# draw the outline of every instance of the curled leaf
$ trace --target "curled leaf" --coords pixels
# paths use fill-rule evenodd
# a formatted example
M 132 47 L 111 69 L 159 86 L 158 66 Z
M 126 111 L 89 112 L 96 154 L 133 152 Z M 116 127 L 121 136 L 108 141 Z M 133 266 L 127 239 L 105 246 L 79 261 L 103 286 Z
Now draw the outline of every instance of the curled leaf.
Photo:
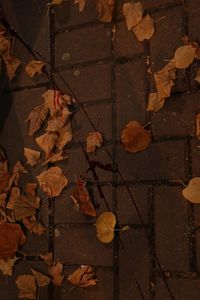
M 26 147 L 24 149 L 24 156 L 25 156 L 27 160 L 27 164 L 31 165 L 29 166 L 33 166 L 37 165 L 38 161 L 40 157 L 40 152 Z
M 115 215 L 111 212 L 103 212 L 98 218 L 96 222 L 96 224 L 97 236 L 100 241 L 104 243 L 111 243 L 114 237 L 114 228 L 116 224 L 116 219 Z
M 94 152 L 94 151 L 96 147 L 100 147 L 103 141 L 103 139 L 101 133 L 97 132 L 91 132 L 87 137 L 87 152 Z
M 16 280 L 16 284 L 19 290 L 19 293 L 18 298 L 35 299 L 36 299 L 36 295 L 37 289 L 35 278 L 33 275 L 19 275 Z
M 141 21 L 141 22 L 134 27 L 133 26 L 133 31 L 136 36 L 136 37 L 139 41 L 150 40 L 153 35 L 155 31 L 153 19 L 149 16 L 151 15 L 146 15 Z
M 98 13 L 99 19 L 102 22 L 111 22 L 112 20 L 113 13 L 115 4 L 115 0 L 96 0 L 96 9 Z
M 47 107 L 46 108 L 43 104 L 41 105 L 36 107 L 32 110 L 27 119 L 26 122 L 29 122 L 29 136 L 31 136 L 38 131 L 41 127 L 43 123 L 47 117 L 49 111 Z
M 63 269 L 63 264 L 62 264 L 59 262 L 58 262 L 54 265 L 50 266 L 48 270 L 51 277 L 52 277 L 52 281 L 55 286 L 61 286 L 64 279 L 64 275 L 62 275 Z
M 125 17 L 126 23 L 128 30 L 130 30 L 135 26 L 142 20 L 143 12 L 143 7 L 141 3 L 142 2 L 138 2 L 130 3 L 132 2 L 127 2 L 123 4 L 123 13 Z
M 129 152 L 134 153 L 145 150 L 150 144 L 151 142 L 151 136 L 150 132 L 144 129 L 139 123 L 135 121 L 132 121 L 128 123 L 125 128 L 122 132 L 121 139 L 122 143 L 125 148 L 125 150 Z
M 93 286 L 97 284 L 97 281 L 94 267 L 87 265 L 81 265 L 80 267 L 71 274 L 69 275 L 67 279 L 73 284 L 80 287 L 84 288 L 89 286 Z
M 184 198 L 193 203 L 200 203 L 200 177 L 195 177 L 191 179 L 188 185 L 182 192 Z
M 27 74 L 28 75 L 32 78 L 37 74 L 41 74 L 42 72 L 42 70 L 45 65 L 45 63 L 41 61 L 38 61 L 34 60 L 30 62 L 26 65 L 25 70 L 25 71 Z
M 50 157 L 51 153 L 55 146 L 58 139 L 58 135 L 56 133 L 52 133 L 48 132 L 36 138 L 36 142 L 41 148 L 45 153 L 46 159 L 48 159 Z
M 185 45 L 180 47 L 176 49 L 174 56 L 175 67 L 178 69 L 183 69 L 188 68 L 193 61 L 195 57 L 196 51 L 195 46 L 194 48 L 191 44 L 189 45 Z

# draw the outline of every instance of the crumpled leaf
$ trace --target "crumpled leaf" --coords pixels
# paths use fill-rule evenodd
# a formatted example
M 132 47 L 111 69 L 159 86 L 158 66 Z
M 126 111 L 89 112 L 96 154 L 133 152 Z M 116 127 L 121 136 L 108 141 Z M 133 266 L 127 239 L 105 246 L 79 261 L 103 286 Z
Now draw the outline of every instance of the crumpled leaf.
M 96 224 L 97 236 L 100 241 L 104 243 L 111 243 L 114 237 L 114 228 L 116 224 L 116 219 L 115 215 L 111 212 L 103 212 L 97 219 Z
M 124 128 L 122 132 L 121 139 L 122 143 L 125 148 L 125 150 L 129 152 L 134 153 L 145 150 L 150 144 L 151 142 L 151 136 L 150 132 L 142 127 L 139 123 L 135 121 L 131 121 L 126 125 L 125 130 Z
M 88 192 L 86 188 L 86 182 L 80 179 L 77 179 L 76 182 L 76 186 L 73 191 L 71 197 L 75 204 L 76 209 L 79 211 L 80 211 L 85 214 L 95 217 L 96 215 L 96 211 L 93 205 L 90 200 L 90 198 Z
M 80 267 L 71 274 L 69 275 L 67 279 L 73 284 L 80 287 L 84 288 L 89 286 L 93 286 L 97 284 L 97 281 L 94 267 L 87 265 L 81 265 Z
M 20 195 L 20 188 L 18 187 L 12 187 L 11 189 L 9 198 L 6 208 L 9 209 L 13 210 L 14 208 L 14 204 L 16 200 Z
M 97 132 L 90 132 L 88 136 L 87 137 L 87 152 L 94 152 L 96 147 L 100 147 L 103 141 L 103 139 L 101 133 Z
M 165 102 L 165 98 L 161 98 L 161 100 L 158 92 L 154 93 L 150 93 L 149 95 L 149 99 L 148 102 L 147 111 L 152 111 L 156 112 L 158 111 L 164 106 Z
M 16 257 L 12 258 L 6 259 L 0 259 L 0 269 L 2 272 L 4 276 L 12 276 L 13 272 L 13 268 L 16 260 L 17 262 L 18 258 Z
M 42 105 L 35 107 L 31 112 L 25 122 L 29 122 L 29 136 L 31 136 L 38 131 L 41 127 L 43 123 L 47 117 L 49 111 L 47 107 L 44 107 L 46 106 L 42 104 Z
M 56 148 L 60 151 L 63 150 L 66 145 L 71 141 L 73 136 L 72 135 L 72 128 L 71 123 L 69 120 L 67 123 L 62 129 L 60 133 L 60 135 L 58 139 L 56 144 Z
M 196 117 L 196 135 L 199 140 L 200 140 L 200 112 Z
M 130 3 L 132 2 L 128 2 L 123 4 L 123 15 L 124 13 L 126 23 L 128 30 L 130 30 L 135 26 L 142 20 L 143 12 L 143 7 L 141 3 L 142 2 L 138 2 Z
M 36 196 L 26 195 L 20 195 L 16 200 L 14 204 L 14 212 L 16 220 L 21 220 L 25 218 L 33 215 L 36 213 L 36 209 L 39 209 L 40 205 L 40 197 Z
M 52 252 L 48 253 L 45 254 L 41 255 L 40 254 L 41 259 L 43 259 L 48 265 L 52 265 L 53 261 L 53 256 Z
M 24 156 L 25 156 L 27 160 L 27 164 L 31 165 L 29 166 L 33 166 L 37 165 L 38 161 L 40 157 L 40 152 L 32 149 L 30 148 L 25 147 L 24 150 Z
M 51 153 L 55 146 L 58 139 L 58 135 L 55 133 L 48 132 L 36 138 L 36 142 L 41 148 L 45 153 L 46 159 L 48 159 L 51 154 Z
M 53 153 L 43 164 L 43 166 L 50 162 L 51 163 L 67 159 L 70 157 L 68 156 L 64 156 L 63 154 L 63 150 L 62 150 L 57 153 Z
M 44 225 L 43 225 L 39 222 L 37 220 L 35 215 L 31 215 L 33 216 L 27 217 L 24 219 L 23 218 L 23 223 L 25 226 L 30 232 L 30 233 L 34 233 L 40 236 L 45 232 L 46 232 L 46 229 Z
M 25 71 L 27 74 L 28 75 L 32 78 L 37 74 L 41 74 L 42 72 L 42 70 L 45 65 L 45 63 L 41 61 L 34 60 L 30 62 L 26 65 L 25 70 Z
M 21 228 L 18 224 L 4 223 L 2 224 L 0 224 L 0 259 L 11 258 L 15 256 L 15 252 L 17 251 L 18 247 L 22 246 L 26 241 L 26 237 L 25 237 L 24 233 Z
M 4 58 L 4 59 L 6 66 L 8 78 L 11 80 L 14 78 L 15 74 L 15 73 L 17 69 L 21 63 L 21 62 L 17 57 L 13 56 L 7 56 L 9 57 Z
M 195 177 L 191 179 L 187 187 L 182 191 L 183 197 L 192 203 L 200 203 L 200 177 Z
M 62 94 L 60 91 L 56 90 L 48 90 L 41 96 L 43 97 L 45 102 L 44 103 L 45 107 L 50 111 L 50 115 L 51 117 L 55 117 L 57 113 L 61 111 L 66 104 L 71 104 L 72 99 L 70 96 L 66 95 L 62 95 Z
M 50 281 L 51 283 L 51 278 L 43 273 L 31 268 L 31 270 L 34 276 L 37 283 L 38 288 L 39 287 L 43 287 L 49 285 Z
M 78 4 L 79 6 L 79 11 L 82 12 L 84 10 L 85 6 L 85 0 L 74 0 L 74 4 Z
M 33 275 L 18 275 L 16 279 L 16 284 L 19 290 L 19 293 L 18 298 L 36 299 L 37 288 L 35 278 Z
M 96 0 L 96 9 L 99 17 L 99 21 L 104 22 L 111 22 L 112 20 L 113 13 L 116 0 Z
M 47 133 L 48 131 L 53 132 L 57 132 L 59 133 L 61 131 L 68 119 L 71 114 L 67 106 L 64 106 L 60 111 L 56 117 L 55 116 L 50 119 L 49 119 L 47 128 L 46 129 Z
M 176 49 L 174 56 L 175 67 L 178 69 L 183 69 L 188 68 L 193 61 L 195 57 L 196 51 L 196 50 L 191 44 L 189 45 L 185 45 L 180 47 Z
M 58 167 L 51 167 L 46 171 L 42 172 L 40 175 L 36 176 L 37 179 L 41 188 L 44 192 L 46 192 L 49 197 L 54 197 L 59 196 L 64 187 L 68 184 L 68 182 L 67 178 L 63 175 L 62 170 Z
M 62 275 L 63 269 L 63 264 L 62 264 L 59 262 L 56 263 L 56 264 L 49 267 L 48 270 L 49 273 L 52 278 L 52 283 L 56 286 L 61 286 L 64 279 L 64 275 Z
M 136 37 L 139 41 L 150 40 L 153 35 L 155 31 L 153 19 L 151 18 L 149 14 L 142 19 L 140 23 L 138 23 L 134 28 L 133 26 L 133 31 L 136 36 Z

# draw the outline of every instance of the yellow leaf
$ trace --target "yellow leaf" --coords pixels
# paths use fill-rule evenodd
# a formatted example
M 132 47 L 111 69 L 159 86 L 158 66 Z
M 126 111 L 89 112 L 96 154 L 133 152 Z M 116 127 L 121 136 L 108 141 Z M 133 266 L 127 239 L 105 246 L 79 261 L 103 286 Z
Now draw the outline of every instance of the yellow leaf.
M 183 69 L 188 68 L 193 61 L 195 57 L 196 51 L 195 47 L 194 47 L 191 45 L 185 45 L 176 49 L 174 56 L 175 66 L 175 67 L 179 69 Z
M 133 31 L 139 41 L 150 40 L 153 35 L 155 30 L 153 20 L 149 15 L 146 15 L 141 21 L 141 22 L 134 27 L 133 26 Z
M 114 237 L 114 228 L 116 224 L 116 219 L 115 215 L 111 212 L 103 212 L 97 219 L 96 224 L 97 236 L 100 241 L 104 243 L 111 243 Z
M 191 179 L 188 185 L 182 192 L 184 198 L 193 203 L 200 203 L 200 177 L 195 177 Z
M 123 13 L 125 17 L 126 23 L 128 30 L 130 30 L 135 26 L 142 20 L 143 12 L 143 7 L 141 3 L 142 2 L 136 2 L 132 3 L 128 2 L 123 4 Z

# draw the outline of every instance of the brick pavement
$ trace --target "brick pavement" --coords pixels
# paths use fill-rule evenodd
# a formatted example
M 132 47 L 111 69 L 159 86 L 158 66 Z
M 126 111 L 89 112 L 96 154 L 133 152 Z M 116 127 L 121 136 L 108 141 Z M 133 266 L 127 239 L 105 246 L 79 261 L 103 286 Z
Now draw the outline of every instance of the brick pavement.
M 153 71 L 161 69 L 172 56 L 176 48 L 182 44 L 181 37 L 188 33 L 192 40 L 199 40 L 200 36 L 200 7 L 199 0 L 143 0 L 144 8 L 150 12 L 156 22 L 156 32 L 150 42 L 140 43 L 126 29 L 121 11 L 122 0 L 117 2 L 116 23 L 117 28 L 115 46 L 112 45 L 112 24 L 102 24 L 98 22 L 93 0 L 86 0 L 86 8 L 81 14 L 71 0 L 64 2 L 61 6 L 49 11 L 46 0 L 40 1 L 40 6 L 36 0 L 21 1 L 7 0 L 3 5 L 6 16 L 13 27 L 37 50 L 57 68 L 83 104 L 92 120 L 105 137 L 105 143 L 117 162 L 125 180 L 116 174 L 98 170 L 99 180 L 111 210 L 118 216 L 118 226 L 129 225 L 130 230 L 120 235 L 116 234 L 115 240 L 109 245 L 102 244 L 95 238 L 94 220 L 76 212 L 70 199 L 70 193 L 74 185 L 74 175 L 85 174 L 88 166 L 79 143 L 84 142 L 91 126 L 81 109 L 77 108 L 73 121 L 74 140 L 67 148 L 70 159 L 59 164 L 69 179 L 70 185 L 57 200 L 48 200 L 42 195 L 42 208 L 38 216 L 48 227 L 47 233 L 40 237 L 28 234 L 28 241 L 23 250 L 28 254 L 27 260 L 16 265 L 13 278 L 4 279 L 1 275 L 0 298 L 7 300 L 16 300 L 17 291 L 14 280 L 18 274 L 29 273 L 32 266 L 42 271 L 45 267 L 37 255 L 53 250 L 55 259 L 64 263 L 66 276 L 80 264 L 92 264 L 96 267 L 99 282 L 96 287 L 85 289 L 74 288 L 66 281 L 60 289 L 51 287 L 40 291 L 39 299 L 67 300 L 142 300 L 136 281 L 138 281 L 145 300 L 171 300 L 170 296 L 158 265 L 157 256 L 164 271 L 167 283 L 175 300 L 199 300 L 200 284 L 199 274 L 200 262 L 200 205 L 190 205 L 181 195 L 182 185 L 179 180 L 186 182 L 192 177 L 200 175 L 200 168 L 198 162 L 200 157 L 199 144 L 195 137 L 195 115 L 199 112 L 200 100 L 198 84 L 194 82 L 194 73 L 199 63 L 195 63 L 187 73 L 180 71 L 172 95 L 162 110 L 154 114 L 145 112 L 148 94 L 152 87 L 152 82 L 147 73 L 146 60 L 149 53 Z M 24 122 L 30 110 L 41 102 L 41 93 L 53 84 L 43 75 L 30 79 L 25 75 L 21 66 L 16 77 L 10 85 L 1 100 L 0 121 L 0 142 L 6 150 L 11 166 L 18 158 L 24 162 L 23 146 L 38 147 L 27 134 L 27 127 Z M 127 122 L 134 119 L 144 124 L 151 121 L 150 127 L 153 135 L 153 143 L 146 151 L 134 155 L 125 153 L 119 142 L 121 131 Z M 92 174 L 87 174 L 94 199 L 100 204 L 98 214 L 108 209 L 100 198 Z M 14 46 L 16 54 L 25 62 L 32 57 L 17 39 Z M 90 157 L 106 163 L 112 163 L 103 147 Z M 127 184 L 134 196 L 144 222 L 142 225 L 126 188 Z M 23 178 L 22 185 L 40 172 L 40 168 L 32 169 L 29 176 Z M 55 81 L 67 93 L 67 87 L 55 73 Z

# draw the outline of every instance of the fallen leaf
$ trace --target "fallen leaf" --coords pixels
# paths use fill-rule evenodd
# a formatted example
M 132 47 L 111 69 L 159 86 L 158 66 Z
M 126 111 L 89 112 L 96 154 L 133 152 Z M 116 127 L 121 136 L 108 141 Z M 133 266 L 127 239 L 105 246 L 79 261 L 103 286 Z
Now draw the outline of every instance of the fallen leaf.
M 101 133 L 97 132 L 91 132 L 87 137 L 87 152 L 94 152 L 96 147 L 100 147 L 103 141 L 103 139 Z
M 19 293 L 18 298 L 36 299 L 37 288 L 35 278 L 33 275 L 18 275 L 16 279 L 16 284 L 19 290 Z
M 48 270 L 50 275 L 52 278 L 52 283 L 56 286 L 61 286 L 64 279 L 64 275 L 62 275 L 63 269 L 63 264 L 62 264 L 59 262 L 58 262 L 54 265 L 50 266 Z
M 193 61 L 195 57 L 196 50 L 191 44 L 189 45 L 185 45 L 180 47 L 176 49 L 174 56 L 175 67 L 178 69 L 183 69 L 188 68 Z
M 60 5 L 61 4 L 63 0 L 52 0 L 51 4 L 54 5 Z
M 19 161 L 17 161 L 13 168 L 13 172 L 12 173 L 14 177 L 14 184 L 17 186 L 18 185 L 22 174 L 27 174 L 27 172 L 25 168 L 21 162 Z
M 24 233 L 21 228 L 18 224 L 4 223 L 5 224 L 0 224 L 0 259 L 11 258 L 15 256 L 15 252 L 17 251 L 18 247 L 22 246 L 25 243 L 26 239 Z
M 20 191 L 19 187 L 12 187 L 11 190 L 8 202 L 6 208 L 9 209 L 13 210 L 14 208 L 14 204 L 16 200 L 20 195 Z
M 58 113 L 56 117 L 55 116 L 48 120 L 48 125 L 46 129 L 47 132 L 55 132 L 59 133 L 65 125 L 65 124 L 69 118 L 69 117 L 71 114 L 67 106 L 64 106 Z
M 112 20 L 113 13 L 115 4 L 115 0 L 96 0 L 96 8 L 98 15 L 100 21 L 103 22 L 111 22 Z
M 200 68 L 198 68 L 195 80 L 200 84 Z
M 63 150 L 66 145 L 71 141 L 73 136 L 72 135 L 72 128 L 71 123 L 69 120 L 66 125 L 63 128 L 60 133 L 60 135 L 57 141 L 56 146 L 56 147 L 59 151 Z
M 185 199 L 186 199 L 192 203 L 200 203 L 200 177 L 195 177 L 191 179 L 188 185 L 182 192 L 183 195 Z
M 83 288 L 90 286 L 93 286 L 97 284 L 97 281 L 94 267 L 87 265 L 83 265 L 81 266 L 71 274 L 69 275 L 67 279 L 73 284 Z
M 104 243 L 111 243 L 114 237 L 114 228 L 116 224 L 116 219 L 115 215 L 111 212 L 103 212 L 97 219 L 96 224 L 97 236 L 100 241 Z
M 36 191 L 37 185 L 36 183 L 27 183 L 25 187 L 25 193 L 28 195 L 35 196 L 36 195 Z
M 68 182 L 67 178 L 63 175 L 62 170 L 58 167 L 52 167 L 45 171 L 40 174 L 41 175 L 36 176 L 41 188 L 44 192 L 46 192 L 49 197 L 54 197 L 59 196 L 64 187 L 68 184 Z
M 79 6 L 79 11 L 82 12 L 84 10 L 85 6 L 85 0 L 74 0 L 74 4 L 78 4 Z
M 197 129 L 196 134 L 197 137 L 200 141 L 200 112 L 196 117 L 196 131 Z
M 42 103 L 42 105 L 35 107 L 31 112 L 25 122 L 29 122 L 29 136 L 31 136 L 38 131 L 41 127 L 46 118 L 47 118 L 48 114 L 49 111 L 47 107 L 45 107 Z
M 12 258 L 6 259 L 0 259 L 0 269 L 2 272 L 4 276 L 12 276 L 13 272 L 13 268 L 16 260 L 17 262 L 18 258 L 16 257 Z
M 7 73 L 9 79 L 12 80 L 15 75 L 15 73 L 17 69 L 21 63 L 21 62 L 17 57 L 13 56 L 4 57 L 4 60 L 6 65 Z
M 31 165 L 29 166 L 33 166 L 37 165 L 38 161 L 40 157 L 40 152 L 26 147 L 24 149 L 24 155 L 27 160 L 27 164 Z
M 28 75 L 32 78 L 37 74 L 41 74 L 42 72 L 42 70 L 45 65 L 45 63 L 41 61 L 38 61 L 34 60 L 30 62 L 25 66 L 25 71 L 27 74 Z
M 66 104 L 65 98 L 63 98 L 63 96 L 61 92 L 57 90 L 48 90 L 41 96 L 43 97 L 45 102 L 44 103 L 45 107 L 50 111 L 50 115 L 51 117 L 55 117 L 57 113 L 63 109 L 64 104 Z
M 25 195 L 21 195 L 15 200 L 14 207 L 14 212 L 16 220 L 22 220 L 27 217 L 34 215 L 36 213 L 36 209 L 39 209 L 40 205 L 40 198 L 37 196 Z
M 30 232 L 30 233 L 34 233 L 40 236 L 45 232 L 46 232 L 46 230 L 45 226 L 44 226 L 39 222 L 37 220 L 35 215 L 31 215 L 33 216 L 27 217 L 24 219 L 23 218 L 23 223 L 25 226 Z
M 43 164 L 43 166 L 50 162 L 51 163 L 67 159 L 70 157 L 68 156 L 63 156 L 63 150 L 62 150 L 57 153 L 53 153 Z
M 76 182 L 76 186 L 73 191 L 71 197 L 75 204 L 75 206 L 77 210 L 82 212 L 83 213 L 94 217 L 96 216 L 96 212 L 93 205 L 90 200 L 90 198 L 88 192 L 86 188 L 86 182 L 80 179 L 77 179 Z
M 37 283 L 38 288 L 39 287 L 43 287 L 49 285 L 50 281 L 51 283 L 51 278 L 43 273 L 31 268 L 31 270 L 34 276 Z
M 0 39 L 0 54 L 4 57 L 2 58 L 6 57 L 5 58 L 10 56 L 12 44 L 12 40 L 7 36 L 5 35 L 6 31 L 2 33 L 1 32 Z
M 149 16 L 151 15 L 146 15 L 141 21 L 140 23 L 139 23 L 132 29 L 134 33 L 139 41 L 150 40 L 153 35 L 155 31 L 153 19 Z
M 58 139 L 58 135 L 55 133 L 48 132 L 36 138 L 36 142 L 41 148 L 45 153 L 46 159 L 48 159 L 50 157 L 51 153 L 53 150 L 55 146 Z
M 122 143 L 125 148 L 125 150 L 129 152 L 134 153 L 145 150 L 150 144 L 151 142 L 151 136 L 150 132 L 143 128 L 139 123 L 135 121 L 131 121 L 126 125 L 125 130 L 124 128 L 122 132 L 121 139 Z
M 5 207 L 6 205 L 7 193 L 1 193 L 0 196 L 0 207 L 6 208 Z
M 136 2 L 132 3 L 128 2 L 123 4 L 123 13 L 125 17 L 126 24 L 129 31 L 135 26 L 142 20 L 143 12 L 143 7 L 141 3 L 142 2 Z
M 42 255 L 40 255 L 41 259 L 43 259 L 48 265 L 52 265 L 53 261 L 53 256 L 52 251 L 51 253 L 47 253 Z
M 165 98 L 161 98 L 161 100 L 158 92 L 155 93 L 151 93 L 149 94 L 149 98 L 148 102 L 147 111 L 152 111 L 157 112 L 164 106 L 165 102 Z
M 7 188 L 9 183 L 10 178 L 10 174 L 8 172 L 6 173 L 2 176 L 0 178 L 0 193 L 4 192 Z

